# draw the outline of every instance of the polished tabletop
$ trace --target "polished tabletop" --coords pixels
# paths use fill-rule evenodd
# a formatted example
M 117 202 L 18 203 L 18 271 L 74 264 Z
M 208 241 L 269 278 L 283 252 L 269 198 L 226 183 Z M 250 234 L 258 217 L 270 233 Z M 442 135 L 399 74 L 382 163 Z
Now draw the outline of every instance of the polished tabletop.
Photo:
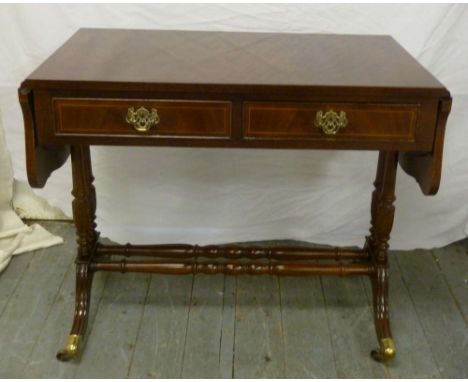
M 25 84 L 30 87 L 49 88 L 57 85 L 84 88 L 88 86 L 116 87 L 131 83 L 150 87 L 156 84 L 177 84 L 189 86 L 212 85 L 239 87 L 246 86 L 321 87 L 361 89 L 365 92 L 378 90 L 390 92 L 403 90 L 444 95 L 446 91 L 443 85 L 435 78 L 390 36 L 376 35 L 346 35 L 225 32 L 101 29 L 80 29 L 60 48 L 26 79 Z

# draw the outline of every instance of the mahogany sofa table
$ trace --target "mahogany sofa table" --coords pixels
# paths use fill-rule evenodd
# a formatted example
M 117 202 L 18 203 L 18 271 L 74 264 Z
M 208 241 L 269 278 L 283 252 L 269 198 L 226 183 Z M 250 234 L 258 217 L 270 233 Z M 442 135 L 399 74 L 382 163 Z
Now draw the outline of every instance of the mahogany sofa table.
M 152 272 L 173 274 L 204 273 L 297 275 L 369 275 L 372 284 L 375 327 L 380 347 L 371 353 L 376 360 L 387 361 L 396 355 L 389 322 L 387 255 L 389 237 L 393 222 L 397 163 L 417 181 L 424 195 L 435 194 L 439 186 L 445 126 L 451 104 L 449 91 L 389 36 L 332 35 L 81 29 L 22 83 L 18 93 L 24 117 L 28 180 L 32 187 L 43 187 L 51 173 L 71 156 L 73 179 L 73 214 L 78 236 L 78 252 L 76 262 L 76 303 L 72 329 L 65 348 L 57 354 L 60 361 L 78 357 L 86 328 L 93 274 L 97 271 Z M 167 146 L 240 148 L 378 150 L 379 156 L 371 206 L 371 228 L 362 248 L 313 249 L 300 247 L 261 247 L 174 245 L 105 245 L 99 242 L 95 222 L 96 200 L 90 157 L 90 145 Z

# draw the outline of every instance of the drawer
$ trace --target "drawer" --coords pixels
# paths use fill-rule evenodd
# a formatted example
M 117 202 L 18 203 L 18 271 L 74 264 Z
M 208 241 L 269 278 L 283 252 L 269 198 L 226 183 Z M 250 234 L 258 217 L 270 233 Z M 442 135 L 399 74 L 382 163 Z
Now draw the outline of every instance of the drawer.
M 259 139 L 300 139 L 346 141 L 379 141 L 386 142 L 391 141 L 414 142 L 416 138 L 416 130 L 419 106 L 417 105 L 337 103 L 281 103 L 245 102 L 244 107 L 244 137 Z
M 186 137 L 231 137 L 231 103 L 226 101 L 162 100 L 148 100 L 126 99 L 121 100 L 103 99 L 53 98 L 53 105 L 55 120 L 55 131 L 57 135 L 110 136 L 128 136 L 135 137 L 139 136 Z

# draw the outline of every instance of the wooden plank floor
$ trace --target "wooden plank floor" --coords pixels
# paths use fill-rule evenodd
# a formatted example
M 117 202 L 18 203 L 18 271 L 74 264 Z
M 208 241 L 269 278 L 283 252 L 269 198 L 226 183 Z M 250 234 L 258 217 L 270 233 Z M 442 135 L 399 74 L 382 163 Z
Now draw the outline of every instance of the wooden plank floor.
M 47 229 L 64 237 L 65 245 L 17 256 L 0 276 L 0 378 L 107 378 L 140 378 L 205 377 L 232 378 L 275 377 L 301 378 L 305 377 L 418 378 L 431 377 L 468 378 L 468 259 L 466 242 L 430 251 L 391 252 L 391 315 L 398 358 L 387 366 L 372 361 L 368 353 L 376 344 L 371 308 L 371 292 L 367 278 L 312 277 L 306 278 L 259 276 L 177 276 L 134 274 L 97 274 L 93 285 L 92 308 L 85 351 L 80 362 L 62 363 L 55 360 L 55 353 L 64 343 L 70 328 L 73 308 L 75 238 L 73 225 L 69 223 L 42 222 Z

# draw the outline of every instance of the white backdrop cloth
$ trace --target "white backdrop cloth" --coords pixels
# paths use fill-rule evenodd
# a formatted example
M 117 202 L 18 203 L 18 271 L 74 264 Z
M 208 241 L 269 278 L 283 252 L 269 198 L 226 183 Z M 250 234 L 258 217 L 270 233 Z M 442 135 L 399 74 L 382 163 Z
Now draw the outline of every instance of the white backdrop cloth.
M 38 224 L 33 224 L 30 226 L 25 225 L 13 209 L 12 203 L 14 184 L 12 173 L 11 163 L 8 151 L 6 148 L 3 129 L 0 114 L 0 273 L 9 263 L 13 255 L 17 255 L 25 252 L 58 244 L 63 243 L 63 239 L 57 236 L 51 234 Z M 33 205 L 37 203 L 27 203 Z M 23 194 L 21 191 L 17 194 Z
M 281 238 L 306 240 L 321 243 L 361 245 L 368 230 L 370 198 L 377 156 L 375 152 L 259 150 L 240 150 L 169 148 L 113 148 L 93 147 L 92 152 L 98 197 L 98 225 L 102 234 L 120 242 L 196 242 L 200 243 Z M 413 179 L 400 171 L 397 182 L 396 219 L 391 241 L 392 248 L 405 249 L 443 245 L 467 236 L 468 200 L 468 13 L 466 5 L 126 5 L 0 5 L 0 108 L 4 111 L 7 136 L 16 178 L 25 179 L 24 135 L 16 90 L 21 81 L 39 64 L 80 27 L 103 27 L 198 30 L 231 30 L 308 33 L 390 34 L 450 89 L 454 100 L 447 128 L 442 183 L 438 196 L 424 197 Z M 53 174 L 44 189 L 37 192 L 71 215 L 71 175 L 69 163 Z

